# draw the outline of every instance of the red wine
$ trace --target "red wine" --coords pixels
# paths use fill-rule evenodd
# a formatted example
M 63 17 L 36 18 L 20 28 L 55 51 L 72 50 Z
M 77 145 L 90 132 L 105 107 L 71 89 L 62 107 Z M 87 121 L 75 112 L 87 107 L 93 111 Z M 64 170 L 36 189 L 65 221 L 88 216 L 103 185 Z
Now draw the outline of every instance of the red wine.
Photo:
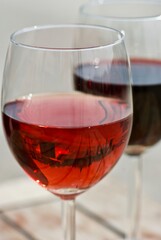
M 85 93 L 89 93 L 93 95 L 109 97 L 113 97 L 125 99 L 125 95 L 130 91 L 129 79 L 127 79 L 127 76 L 129 76 L 127 65 L 125 62 L 120 60 L 121 61 L 116 61 L 112 63 L 114 64 L 109 64 L 105 62 L 100 63 L 96 66 L 92 64 L 88 64 L 80 65 L 76 68 L 74 76 L 74 81 L 75 89 Z M 126 84 L 126 80 L 128 81 Z
M 161 61 L 141 59 L 131 59 L 131 65 L 133 81 L 133 124 L 132 131 L 129 142 L 129 146 L 127 152 L 133 155 L 141 154 L 146 148 L 153 145 L 158 142 L 161 138 Z M 110 71 L 110 79 L 108 78 L 109 70 L 105 68 L 105 63 L 100 65 L 98 70 L 94 69 L 93 65 L 86 64 L 78 66 L 75 72 L 75 88 L 80 91 L 97 95 L 108 96 L 119 96 L 120 98 L 124 97 L 127 90 L 127 86 L 125 82 L 124 84 L 123 74 L 118 75 L 122 67 L 122 74 L 124 70 L 125 72 L 125 64 L 114 64 L 113 68 Z
M 133 125 L 131 135 L 129 142 L 129 147 L 127 150 L 128 154 L 134 155 L 141 154 L 146 148 L 151 146 L 157 143 L 161 138 L 161 61 L 140 59 L 131 59 L 131 63 L 133 79 L 133 104 L 134 108 L 133 121 Z
M 99 181 L 109 172 L 119 159 L 128 141 L 131 123 L 131 115 L 130 110 L 126 103 L 118 99 L 114 99 L 92 96 L 85 94 L 72 94 L 68 95 L 35 95 L 30 98 L 24 97 L 15 101 L 7 103 L 4 107 L 3 112 L 3 122 L 4 128 L 9 145 L 19 163 L 26 172 L 36 181 L 49 190 L 59 195 L 62 189 L 74 189 L 76 194 L 93 185 Z

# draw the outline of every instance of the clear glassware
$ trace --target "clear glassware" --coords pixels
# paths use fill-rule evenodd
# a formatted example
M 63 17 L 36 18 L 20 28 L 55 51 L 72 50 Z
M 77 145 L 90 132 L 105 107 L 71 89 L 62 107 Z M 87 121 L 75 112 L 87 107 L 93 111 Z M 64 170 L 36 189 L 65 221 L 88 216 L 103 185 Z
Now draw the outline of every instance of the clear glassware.
M 161 2 L 156 0 L 132 0 L 128 1 L 124 0 L 91 0 L 86 4 L 81 6 L 80 11 L 81 17 L 83 22 L 101 25 L 115 28 L 125 32 L 125 41 L 130 58 L 133 83 L 133 106 L 134 104 L 133 127 L 129 143 L 125 153 L 134 158 L 135 158 L 136 164 L 133 194 L 132 199 L 130 195 L 129 197 L 131 212 L 131 226 L 129 236 L 130 239 L 136 239 L 141 238 L 140 226 L 142 198 L 142 187 L 143 155 L 149 147 L 151 147 L 161 140 L 161 99 L 160 95 L 161 79 L 161 17 Z
M 110 28 L 76 24 L 69 25 L 36 26 L 19 30 L 11 35 L 4 71 L 2 89 L 2 117 L 5 135 L 9 146 L 16 160 L 28 175 L 45 189 L 56 195 L 62 200 L 63 206 L 62 217 L 65 240 L 75 240 L 75 198 L 82 193 L 96 184 L 107 175 L 120 158 L 128 142 L 131 129 L 132 115 L 133 111 L 130 66 L 124 42 L 124 36 L 121 32 Z

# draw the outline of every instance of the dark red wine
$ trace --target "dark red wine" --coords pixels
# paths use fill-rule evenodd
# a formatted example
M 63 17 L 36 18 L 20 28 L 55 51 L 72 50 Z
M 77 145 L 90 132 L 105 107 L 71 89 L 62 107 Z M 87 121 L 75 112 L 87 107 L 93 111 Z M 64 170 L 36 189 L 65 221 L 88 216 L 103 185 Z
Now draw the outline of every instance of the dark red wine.
M 134 109 L 133 116 L 133 124 L 131 136 L 129 142 L 129 146 L 127 152 L 134 155 L 139 154 L 147 147 L 151 146 L 158 142 L 161 138 L 161 61 L 140 59 L 131 59 L 131 63 L 133 82 L 133 105 Z M 97 95 L 107 96 L 111 96 L 113 97 L 118 96 L 121 98 L 125 96 L 127 89 L 126 83 L 124 83 L 123 74 L 118 74 L 125 71 L 125 64 L 114 64 L 113 68 L 110 69 L 110 75 L 108 69 L 105 69 L 105 63 L 100 65 L 98 70 L 93 67 L 93 65 L 85 64 L 87 65 L 81 65 L 76 69 L 75 74 L 75 88 L 80 91 Z
M 9 145 L 19 163 L 26 172 L 36 181 L 49 190 L 57 194 L 61 194 L 59 189 L 75 189 L 76 194 L 91 186 L 96 183 L 109 172 L 119 159 L 128 141 L 131 123 L 131 115 L 130 110 L 126 103 L 118 99 L 114 99 L 92 96 L 85 94 L 72 94 L 70 95 L 38 95 L 31 98 L 24 98 L 5 104 L 3 111 L 3 122 L 4 128 Z
M 129 142 L 129 147 L 127 150 L 128 153 L 134 155 L 141 154 L 146 148 L 151 146 L 157 143 L 161 138 L 161 61 L 152 60 L 148 60 L 132 59 L 131 63 L 133 79 L 133 105 L 134 109 L 133 120 L 133 125 L 131 135 Z
M 130 86 L 129 83 L 129 79 L 127 79 L 127 76 L 129 76 L 127 65 L 124 61 L 116 61 L 111 64 L 104 62 L 100 63 L 96 66 L 92 64 L 88 64 L 80 65 L 76 68 L 74 76 L 74 81 L 75 89 L 85 93 L 89 93 L 93 95 L 109 97 L 113 97 L 125 99 L 125 96 L 129 90 Z M 126 84 L 126 80 L 128 81 Z

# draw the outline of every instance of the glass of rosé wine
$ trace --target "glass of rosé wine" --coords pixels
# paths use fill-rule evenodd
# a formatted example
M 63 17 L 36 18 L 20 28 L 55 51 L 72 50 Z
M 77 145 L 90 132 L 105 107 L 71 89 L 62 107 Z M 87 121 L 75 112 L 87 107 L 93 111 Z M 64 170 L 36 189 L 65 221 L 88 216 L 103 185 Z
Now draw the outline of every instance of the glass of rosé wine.
M 73 25 L 54 25 L 29 27 L 18 31 L 11 35 L 4 71 L 2 89 L 2 116 L 4 131 L 8 144 L 16 160 L 28 175 L 45 189 L 58 196 L 62 201 L 63 205 L 62 218 L 65 240 L 75 240 L 75 197 L 92 187 L 110 172 L 121 156 L 128 142 L 132 123 L 132 99 L 130 66 L 124 41 L 124 34 L 115 29 L 91 25 L 75 24 Z M 87 87 L 88 91 L 81 91 Z
M 131 225 L 129 235 L 129 239 L 140 239 L 142 234 L 140 227 L 142 211 L 142 193 L 143 155 L 149 148 L 153 146 L 161 140 L 161 33 L 161 1 L 155 0 L 129 0 L 131 1 L 123 0 L 122 1 L 116 0 L 92 0 L 84 5 L 82 5 L 80 11 L 83 22 L 111 27 L 119 30 L 125 32 L 125 41 L 129 55 L 131 64 L 133 97 L 133 126 L 128 146 L 125 152 L 134 160 L 136 165 L 134 169 L 134 186 L 132 196 L 129 193 L 129 198 L 131 213 Z

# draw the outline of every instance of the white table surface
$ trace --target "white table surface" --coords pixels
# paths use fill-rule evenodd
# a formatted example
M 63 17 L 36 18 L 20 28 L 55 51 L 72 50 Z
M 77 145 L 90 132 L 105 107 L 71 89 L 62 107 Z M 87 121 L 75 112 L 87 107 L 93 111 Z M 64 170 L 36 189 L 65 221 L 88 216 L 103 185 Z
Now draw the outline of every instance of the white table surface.
M 61 221 L 61 204 L 59 199 L 45 190 L 43 189 L 34 182 L 26 177 L 23 177 L 6 182 L 0 185 L 0 191 L 1 195 L 0 202 L 0 240 L 42 240 L 49 239 L 54 240 L 63 239 Z M 96 240 L 105 240 L 124 239 L 128 231 L 130 223 L 127 210 L 127 188 L 117 179 L 111 175 L 110 175 L 105 178 L 96 186 L 85 193 L 77 197 L 76 202 L 76 224 L 77 240 L 91 239 Z M 144 196 L 144 204 L 141 225 L 141 230 L 144 240 L 161 240 L 161 204 L 146 196 Z

